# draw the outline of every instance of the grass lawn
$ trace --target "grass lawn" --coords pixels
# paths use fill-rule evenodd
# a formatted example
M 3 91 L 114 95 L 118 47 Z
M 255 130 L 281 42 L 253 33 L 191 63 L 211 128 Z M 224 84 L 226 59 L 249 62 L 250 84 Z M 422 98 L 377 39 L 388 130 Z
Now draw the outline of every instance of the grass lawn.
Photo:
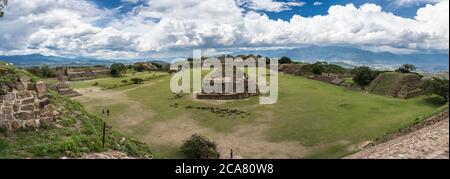
M 98 94 L 84 96 L 77 99 L 90 111 L 97 113 L 103 108 L 112 108 L 114 115 L 108 118 L 112 125 L 150 144 L 155 156 L 159 158 L 180 158 L 178 149 L 184 139 L 188 138 L 192 133 L 199 133 L 213 139 L 226 152 L 231 147 L 244 158 L 339 158 L 356 151 L 355 146 L 365 141 L 370 141 L 409 125 L 429 114 L 441 106 L 434 97 L 422 96 L 407 100 L 379 96 L 315 81 L 302 77 L 286 75 L 280 75 L 279 82 L 279 98 L 278 103 L 271 105 L 260 105 L 258 97 L 236 101 L 203 101 L 197 100 L 191 95 L 187 95 L 177 98 L 170 92 L 169 87 L 170 76 L 161 77 L 151 85 L 144 85 L 140 87 L 102 91 L 103 96 Z M 218 114 L 198 107 L 211 107 L 221 109 L 236 109 L 239 113 L 232 113 Z M 116 79 L 104 79 L 104 81 L 98 80 L 99 84 L 111 84 Z
M 154 78 L 157 78 L 168 74 L 164 72 L 136 72 L 134 73 L 128 73 L 123 75 L 123 77 L 119 77 L 115 78 L 111 77 L 106 77 L 93 80 L 82 81 L 72 82 L 69 83 L 71 87 L 76 89 L 90 87 L 95 86 L 93 85 L 97 82 L 98 83 L 98 87 L 105 89 L 111 89 L 124 86 L 125 84 L 121 81 L 126 80 L 130 83 L 131 83 L 131 79 L 136 78 L 140 78 L 146 80 L 150 80 Z

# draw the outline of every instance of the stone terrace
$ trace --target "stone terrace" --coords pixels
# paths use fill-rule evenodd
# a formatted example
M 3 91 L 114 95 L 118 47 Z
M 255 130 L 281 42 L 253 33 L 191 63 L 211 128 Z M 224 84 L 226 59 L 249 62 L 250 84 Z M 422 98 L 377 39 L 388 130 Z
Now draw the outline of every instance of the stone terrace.
M 352 155 L 345 158 L 348 159 L 449 159 L 449 120 L 447 114 L 447 118 L 442 121 L 429 126 L 406 135 L 399 137 L 393 139 L 387 142 L 377 145 L 373 147 Z

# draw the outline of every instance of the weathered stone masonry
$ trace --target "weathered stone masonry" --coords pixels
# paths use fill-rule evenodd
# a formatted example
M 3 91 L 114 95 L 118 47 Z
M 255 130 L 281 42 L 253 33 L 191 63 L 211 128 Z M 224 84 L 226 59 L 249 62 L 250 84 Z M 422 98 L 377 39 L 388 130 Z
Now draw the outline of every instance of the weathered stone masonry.
M 53 109 L 52 108 L 47 93 L 47 89 L 45 83 L 41 81 L 39 82 L 31 82 L 29 77 L 21 77 L 18 82 L 6 83 L 0 83 L 0 128 L 11 130 L 16 130 L 21 128 L 38 127 L 43 123 L 48 123 L 54 121 Z

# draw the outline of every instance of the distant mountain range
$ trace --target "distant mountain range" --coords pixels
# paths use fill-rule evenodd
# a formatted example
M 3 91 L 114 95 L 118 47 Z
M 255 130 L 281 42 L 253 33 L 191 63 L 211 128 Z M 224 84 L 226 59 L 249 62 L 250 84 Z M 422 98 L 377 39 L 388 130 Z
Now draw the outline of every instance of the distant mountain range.
M 264 50 L 239 51 L 230 55 L 253 54 L 276 58 L 287 56 L 296 61 L 310 62 L 321 61 L 325 61 L 348 67 L 364 65 L 382 69 L 392 69 L 406 63 L 416 65 L 421 71 L 436 72 L 449 71 L 449 53 L 440 53 L 428 54 L 424 53 L 404 54 L 397 54 L 386 52 L 374 52 L 348 47 L 326 46 L 328 47 L 311 46 L 302 48 L 288 49 Z M 78 66 L 101 65 L 110 65 L 114 63 L 123 63 L 128 64 L 140 61 L 154 61 L 160 63 L 167 63 L 171 59 L 106 59 L 79 57 L 73 58 L 51 56 L 47 56 L 39 54 L 31 54 L 29 55 L 0 56 L 0 61 L 5 61 L 20 66 L 24 67 L 48 65 L 49 66 Z
M 313 46 L 308 47 L 289 49 L 264 50 L 256 51 L 244 51 L 238 52 L 245 54 L 249 53 L 271 57 L 278 57 L 287 56 L 296 61 L 312 62 L 321 61 L 325 61 L 339 64 L 348 67 L 365 65 L 377 68 L 383 68 L 390 69 L 395 68 L 403 64 L 415 64 L 420 70 L 427 71 L 449 71 L 449 54 L 441 53 L 428 54 L 424 53 L 402 54 L 396 54 L 388 52 L 373 52 L 366 50 L 362 50 L 357 48 L 329 46 L 325 47 Z
M 4 56 L 0 56 L 0 61 L 5 61 L 9 63 L 13 63 L 15 65 L 23 67 L 40 66 L 47 65 L 52 67 L 57 66 L 81 66 L 102 65 L 110 65 L 114 63 L 132 63 L 140 60 L 146 61 L 142 59 L 129 60 L 127 59 L 102 59 L 92 58 L 80 57 L 72 58 L 53 56 L 47 56 L 40 54 L 30 54 L 28 55 L 24 55 Z

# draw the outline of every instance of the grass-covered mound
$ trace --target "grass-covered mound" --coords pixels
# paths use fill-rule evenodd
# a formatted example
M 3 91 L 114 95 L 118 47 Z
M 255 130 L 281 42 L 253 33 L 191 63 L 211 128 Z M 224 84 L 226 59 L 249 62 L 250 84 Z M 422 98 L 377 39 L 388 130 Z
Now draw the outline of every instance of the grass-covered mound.
M 60 113 L 56 122 L 44 125 L 37 129 L 31 128 L 14 131 L 7 131 L 0 128 L 0 158 L 50 158 L 73 157 L 79 157 L 86 153 L 101 152 L 107 150 L 114 150 L 123 152 L 134 157 L 151 157 L 150 149 L 144 144 L 138 142 L 126 136 L 112 130 L 108 130 L 104 148 L 102 143 L 103 125 L 102 119 L 87 112 L 82 105 L 62 96 L 52 91 L 50 97 L 52 107 Z M 22 70 L 18 69 L 13 66 L 2 63 L 0 65 L 1 79 L 3 83 L 16 81 L 18 77 L 27 76 L 37 81 L 38 78 Z
M 411 73 L 405 73 L 387 72 L 379 75 L 370 85 L 368 89 L 371 93 L 381 95 L 389 96 L 393 97 L 408 98 L 414 93 L 420 92 L 421 81 L 421 77 L 419 75 Z

